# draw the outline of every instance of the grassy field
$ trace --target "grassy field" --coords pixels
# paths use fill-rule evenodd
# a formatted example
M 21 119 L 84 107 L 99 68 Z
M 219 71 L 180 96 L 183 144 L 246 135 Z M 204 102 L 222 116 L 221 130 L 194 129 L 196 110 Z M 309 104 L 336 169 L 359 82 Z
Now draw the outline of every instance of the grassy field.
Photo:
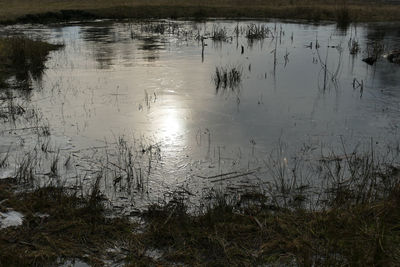
M 399 20 L 400 5 L 390 4 L 373 1 L 359 1 L 303 0 L 250 0 L 246 1 L 232 0 L 152 0 L 113 0 L 109 1 L 103 0 L 87 0 L 83 1 L 73 0 L 16 0 L 12 1 L 0 0 L 0 21 L 12 23 L 16 21 L 27 22 L 42 22 L 90 18 L 180 18 L 184 17 L 197 18 L 217 17 L 232 18 L 269 18 L 302 19 L 315 21 L 324 20 L 347 21 L 388 21 Z

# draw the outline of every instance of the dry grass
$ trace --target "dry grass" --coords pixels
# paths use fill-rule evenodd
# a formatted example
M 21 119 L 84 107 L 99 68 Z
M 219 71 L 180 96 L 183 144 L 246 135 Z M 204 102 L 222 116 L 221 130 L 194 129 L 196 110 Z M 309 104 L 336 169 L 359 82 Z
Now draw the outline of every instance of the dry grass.
M 300 266 L 397 266 L 400 262 L 398 245 L 400 241 L 400 231 L 398 225 L 400 217 L 400 191 L 397 185 L 386 199 L 367 204 L 359 204 L 346 207 L 334 206 L 327 210 L 315 211 L 300 209 L 279 208 L 266 205 L 267 200 L 264 196 L 255 194 L 243 196 L 241 202 L 230 202 L 220 196 L 214 196 L 212 205 L 199 215 L 189 215 L 183 201 L 175 199 L 164 206 L 153 206 L 143 216 L 147 223 L 143 233 L 133 233 L 134 225 L 123 219 L 105 219 L 101 205 L 94 205 L 89 199 L 82 199 L 60 188 L 48 187 L 29 193 L 16 194 L 11 192 L 10 185 L 2 182 L 0 186 L 0 199 L 8 199 L 1 204 L 22 212 L 26 215 L 23 226 L 0 230 L 0 266 L 20 265 L 51 265 L 58 259 L 79 258 L 94 265 L 101 265 L 107 248 L 122 244 L 127 253 L 126 264 L 130 266 L 156 266 L 156 264 L 169 265 L 173 263 L 183 263 L 190 266 L 253 266 L 267 263 Z M 155 248 L 163 252 L 162 258 L 154 260 L 146 256 L 146 250 Z M 241 206 L 246 199 L 251 199 L 252 205 Z M 36 213 L 49 214 L 44 218 L 37 217 Z
M 188 215 L 185 198 L 176 197 L 166 205 L 151 207 L 145 216 L 148 226 L 139 238 L 146 246 L 164 251 L 163 259 L 164 263 L 179 262 L 191 266 L 261 266 L 265 264 L 299 266 L 398 266 L 400 262 L 400 226 L 400 170 L 387 164 L 391 161 L 379 161 L 372 152 L 364 154 L 349 154 L 343 159 L 336 156 L 320 161 L 320 179 L 328 182 L 316 192 L 311 188 L 308 192 L 306 185 L 296 186 L 296 177 L 277 177 L 277 187 L 267 194 L 253 192 L 232 198 L 219 193 L 213 193 L 197 215 Z M 308 199 L 313 205 L 305 205 Z
M 0 210 L 11 208 L 25 214 L 23 226 L 17 227 L 11 227 L 0 230 L 0 266 L 41 266 L 50 265 L 57 261 L 69 258 L 80 258 L 95 265 L 101 263 L 100 258 L 106 254 L 106 248 L 114 247 L 115 244 L 128 238 L 134 226 L 125 219 L 108 219 L 104 217 L 102 205 L 98 195 L 92 195 L 86 198 L 79 197 L 75 194 L 61 187 L 44 187 L 31 192 L 14 193 L 13 183 L 9 181 L 0 181 L 0 197 L 1 201 Z
M 181 262 L 192 266 L 196 265 L 231 266 L 258 266 L 266 263 L 296 266 L 396 266 L 400 264 L 400 256 L 398 247 L 400 240 L 400 231 L 398 227 L 400 198 L 400 192 L 397 186 L 388 198 L 373 203 L 353 205 L 346 207 L 333 206 L 326 210 L 314 211 L 303 209 L 273 208 L 260 201 L 244 208 L 238 208 L 238 203 L 227 203 L 221 202 L 200 216 L 189 216 L 178 208 L 161 209 L 158 213 L 151 212 L 148 228 L 141 238 L 147 242 L 149 246 L 158 248 L 165 251 L 164 260 L 168 262 Z
M 150 247 L 154 247 L 164 251 L 163 259 L 165 263 L 178 262 L 193 266 L 257 266 L 268 263 L 295 266 L 397 266 L 400 262 L 400 256 L 398 246 L 400 239 L 400 231 L 398 227 L 400 198 L 400 191 L 396 188 L 389 198 L 369 205 L 356 205 L 345 208 L 335 207 L 321 211 L 313 211 L 301 209 L 272 209 L 261 201 L 250 206 L 240 209 L 236 203 L 220 202 L 201 216 L 189 216 L 180 205 L 170 205 L 156 209 L 150 210 L 148 217 L 148 226 L 145 233 L 139 238 Z
M 337 1 L 327 1 L 309 0 L 305 1 L 295 0 L 261 0 L 243 1 L 235 0 L 231 1 L 225 0 L 210 1 L 194 0 L 156 0 L 152 1 L 142 0 L 116 0 L 112 1 L 98 0 L 88 0 L 84 1 L 72 0 L 67 1 L 37 0 L 33 2 L 29 0 L 18 0 L 12 1 L 0 0 L 0 21 L 7 21 L 11 22 L 20 19 L 20 21 L 33 21 L 42 22 L 99 17 L 104 18 L 171 18 L 190 17 L 194 18 L 217 17 L 233 17 L 282 18 L 316 20 L 382 21 L 399 20 L 400 5 L 379 3 L 372 1 L 350 1 L 338 4 Z M 81 12 L 59 12 L 65 10 Z

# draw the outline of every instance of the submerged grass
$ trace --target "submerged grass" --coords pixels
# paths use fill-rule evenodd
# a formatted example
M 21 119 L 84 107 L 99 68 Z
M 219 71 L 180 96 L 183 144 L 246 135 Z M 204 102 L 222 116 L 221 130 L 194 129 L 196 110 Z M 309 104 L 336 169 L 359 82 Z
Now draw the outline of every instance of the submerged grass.
M 0 0 L 0 21 L 12 23 L 17 21 L 24 22 L 36 22 L 65 21 L 75 19 L 111 18 L 179 18 L 183 17 L 188 18 L 225 17 L 237 18 L 242 17 L 304 19 L 316 21 L 321 20 L 335 20 L 342 24 L 351 21 L 373 21 L 400 20 L 398 15 L 400 6 L 392 2 L 372 1 L 345 1 L 339 4 L 335 1 L 309 0 L 305 1 L 287 0 L 279 1 L 275 0 L 235 1 L 219 0 L 215 1 L 187 0 L 156 0 L 152 1 L 138 0 L 129 1 L 119 0 L 110 1 L 98 0 L 77 1 L 79 0 L 62 1 L 40 0 L 31 1 L 27 0 L 18 0 L 12 1 Z

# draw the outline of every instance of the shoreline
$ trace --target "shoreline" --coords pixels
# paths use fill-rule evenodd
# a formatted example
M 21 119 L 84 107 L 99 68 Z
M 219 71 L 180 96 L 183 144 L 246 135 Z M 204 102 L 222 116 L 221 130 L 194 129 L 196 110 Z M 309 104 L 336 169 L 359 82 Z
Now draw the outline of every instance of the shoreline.
M 234 1 L 230 4 L 225 3 L 224 0 L 219 0 L 213 3 L 204 3 L 193 0 L 189 2 L 175 1 L 156 1 L 150 4 L 137 0 L 128 3 L 117 0 L 109 3 L 91 0 L 83 5 L 76 1 L 51 3 L 46 0 L 38 2 L 38 7 L 32 7 L 31 1 L 19 0 L 10 5 L 4 1 L 0 1 L 0 24 L 31 23 L 39 23 L 66 22 L 76 20 L 109 19 L 188 19 L 199 20 L 212 18 L 235 19 L 251 18 L 258 19 L 299 19 L 313 22 L 326 21 L 333 21 L 343 25 L 355 22 L 368 22 L 399 21 L 400 5 L 396 4 L 369 3 L 357 2 L 338 4 L 327 2 L 321 3 L 316 1 L 299 4 L 288 2 L 276 3 L 272 0 L 259 1 L 254 5 L 248 5 Z

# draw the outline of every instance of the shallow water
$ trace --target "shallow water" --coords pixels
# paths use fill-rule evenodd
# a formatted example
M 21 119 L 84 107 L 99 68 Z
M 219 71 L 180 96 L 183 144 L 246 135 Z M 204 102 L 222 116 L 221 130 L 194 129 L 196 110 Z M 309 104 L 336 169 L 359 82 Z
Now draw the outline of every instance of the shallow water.
M 10 211 L 5 213 L 0 212 L 0 229 L 6 228 L 9 227 L 22 225 L 23 217 L 24 217 L 21 213 L 14 211 Z
M 102 168 L 112 161 L 114 175 L 122 163 L 118 157 L 118 148 L 112 149 L 121 137 L 135 150 L 135 174 L 142 177 L 146 187 L 137 201 L 138 194 L 126 193 L 126 185 L 115 186 L 115 176 L 104 180 L 104 187 L 114 188 L 108 196 L 112 203 L 124 209 L 134 201 L 136 207 L 163 198 L 166 194 L 181 186 L 195 195 L 202 195 L 202 189 L 222 185 L 203 178 L 236 171 L 221 183 L 236 191 L 254 184 L 262 184 L 269 179 L 266 164 L 269 155 L 279 147 L 279 156 L 286 164 L 307 147 L 310 159 L 316 159 L 327 151 L 373 143 L 378 149 L 398 144 L 400 119 L 400 66 L 390 63 L 383 57 L 372 67 L 361 60 L 368 55 L 368 44 L 379 41 L 385 45 L 385 52 L 400 47 L 399 24 L 369 24 L 353 25 L 346 30 L 339 29 L 333 24 L 314 25 L 289 22 L 238 21 L 214 21 L 200 22 L 178 21 L 128 22 L 98 21 L 93 22 L 46 26 L 28 25 L 3 29 L 4 32 L 23 32 L 33 37 L 38 36 L 53 43 L 64 43 L 66 48 L 52 53 L 42 80 L 32 83 L 33 90 L 21 96 L 40 116 L 40 122 L 49 126 L 51 134 L 47 141 L 54 151 L 59 150 L 64 161 L 73 157 L 73 168 L 59 167 L 73 184 L 78 176 L 89 183 L 93 183 L 94 168 Z M 3 131 L 0 151 L 22 151 L 37 143 L 37 137 L 23 130 Z M 241 83 L 233 88 L 217 88 L 213 79 L 216 67 L 235 67 L 243 71 Z M 271 32 L 267 38 L 250 42 L 245 35 L 246 28 L 252 23 L 267 26 Z M 196 36 L 210 37 L 213 29 L 226 29 L 229 40 L 218 42 L 206 37 L 203 57 L 201 41 Z M 349 49 L 349 40 L 358 40 L 361 52 L 351 56 Z M 21 129 L 26 121 L 16 123 L 2 123 L 2 129 Z M 166 27 L 164 33 L 155 32 L 155 27 L 162 24 Z M 353 88 L 353 79 L 363 83 L 363 87 Z

